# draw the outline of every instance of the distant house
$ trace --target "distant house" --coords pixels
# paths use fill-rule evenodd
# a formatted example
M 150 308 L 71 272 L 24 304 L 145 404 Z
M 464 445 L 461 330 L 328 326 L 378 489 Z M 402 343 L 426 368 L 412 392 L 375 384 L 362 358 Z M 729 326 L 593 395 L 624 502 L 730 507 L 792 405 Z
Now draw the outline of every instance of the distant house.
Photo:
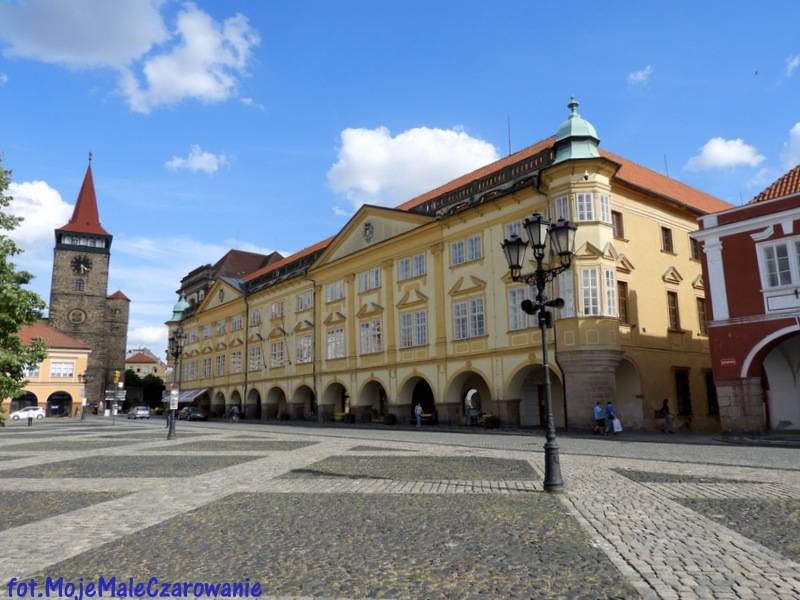
M 704 244 L 703 271 L 708 298 L 706 306 L 713 367 L 722 429 L 800 429 L 800 164 L 755 197 L 749 204 L 698 218 L 702 229 L 691 236 Z
M 153 375 L 163 380 L 165 373 L 165 365 L 147 347 L 129 352 L 125 360 L 125 369 L 132 371 L 142 378 L 148 375 Z
M 46 320 L 41 320 L 30 326 L 22 328 L 18 334 L 24 344 L 30 344 L 35 338 L 41 338 L 47 346 L 47 357 L 35 368 L 26 373 L 27 382 L 22 395 L 12 399 L 6 398 L 2 402 L 5 415 L 27 406 L 39 406 L 45 409 L 48 416 L 74 416 L 79 413 L 82 391 L 84 386 L 79 377 L 86 372 L 88 360 L 91 350 L 89 346 L 51 327 Z

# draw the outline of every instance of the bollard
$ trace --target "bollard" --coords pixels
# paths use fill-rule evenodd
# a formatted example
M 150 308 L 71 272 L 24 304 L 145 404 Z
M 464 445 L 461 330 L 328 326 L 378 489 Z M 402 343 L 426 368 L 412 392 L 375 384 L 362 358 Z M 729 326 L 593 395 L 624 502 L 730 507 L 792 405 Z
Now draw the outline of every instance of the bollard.
M 33 419 L 32 415 L 29 414 L 27 418 L 28 426 L 28 427 L 32 426 Z

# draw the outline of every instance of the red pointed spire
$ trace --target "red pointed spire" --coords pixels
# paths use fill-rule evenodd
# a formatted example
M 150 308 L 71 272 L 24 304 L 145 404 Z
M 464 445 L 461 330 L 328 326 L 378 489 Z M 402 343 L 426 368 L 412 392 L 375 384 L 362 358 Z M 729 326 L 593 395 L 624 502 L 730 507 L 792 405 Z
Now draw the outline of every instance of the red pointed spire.
M 58 232 L 88 233 L 90 234 L 110 236 L 111 235 L 101 226 L 98 211 L 91 166 L 91 153 L 90 156 L 90 163 L 87 169 L 72 216 L 67 224 L 56 230 Z

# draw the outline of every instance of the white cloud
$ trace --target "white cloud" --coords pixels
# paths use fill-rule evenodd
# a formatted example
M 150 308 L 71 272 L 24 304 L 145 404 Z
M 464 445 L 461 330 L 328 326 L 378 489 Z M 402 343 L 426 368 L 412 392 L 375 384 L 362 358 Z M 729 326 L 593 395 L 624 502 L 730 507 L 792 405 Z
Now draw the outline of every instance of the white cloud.
M 9 44 L 3 54 L 30 58 L 51 63 L 95 67 L 99 66 L 122 67 L 143 55 L 155 45 L 166 41 L 169 35 L 160 14 L 162 0 L 116 0 L 109 2 L 102 0 L 71 0 L 67 2 L 48 0 L 27 0 L 27 2 L 0 3 L 0 37 Z
M 168 328 L 164 325 L 143 325 L 135 327 L 129 327 L 127 341 L 128 347 L 149 347 L 156 350 L 157 355 L 163 356 L 163 348 L 167 347 Z
M 351 207 L 351 209 L 346 209 L 334 204 L 332 208 L 334 214 L 339 217 L 349 217 L 353 215 L 353 211 Z
M 742 165 L 755 167 L 765 160 L 764 156 L 758 153 L 756 148 L 747 144 L 740 138 L 730 140 L 726 140 L 721 137 L 713 137 L 701 149 L 700 154 L 689 159 L 685 166 L 686 170 L 695 171 L 723 168 L 732 168 Z
M 648 65 L 642 69 L 628 74 L 628 83 L 632 85 L 637 85 L 646 83 L 649 79 L 653 72 L 652 65 Z
M 244 97 L 240 99 L 241 103 L 249 107 L 255 108 L 263 112 L 267 109 L 263 104 L 256 102 L 253 98 L 249 97 Z
M 757 173 L 746 182 L 747 187 L 750 188 L 761 186 L 771 181 L 775 178 L 774 170 L 768 167 L 760 168 Z
M 385 126 L 374 129 L 349 128 L 342 131 L 338 159 L 327 173 L 328 183 L 333 190 L 345 196 L 355 209 L 364 203 L 398 204 L 499 158 L 498 151 L 492 144 L 469 135 L 460 129 L 413 128 L 393 136 Z
M 188 156 L 184 158 L 178 156 L 174 156 L 165 163 L 165 167 L 171 170 L 178 170 L 183 169 L 191 171 L 203 171 L 207 173 L 214 173 L 221 167 L 229 164 L 224 154 L 215 154 L 202 150 L 199 145 L 192 145 Z
M 260 38 L 245 16 L 237 14 L 219 24 L 192 3 L 187 3 L 177 16 L 177 34 L 181 39 L 181 43 L 164 53 L 145 59 L 143 70 L 146 87 L 142 87 L 132 69 L 126 69 L 122 72 L 120 90 L 134 111 L 148 113 L 156 106 L 175 103 L 187 98 L 193 98 L 208 102 L 219 102 L 227 99 L 235 93 L 239 77 L 246 74 L 246 68 L 253 48 L 260 43 Z
M 799 164 L 800 164 L 800 122 L 797 122 L 791 129 L 789 133 L 789 138 L 788 142 L 784 143 L 783 149 L 781 155 L 782 162 L 787 169 L 790 169 Z
M 3 73 L 0 73 L 0 86 L 4 85 L 8 82 L 8 78 L 9 79 L 7 75 Z
M 785 72 L 787 77 L 791 76 L 796 69 L 800 66 L 800 54 L 788 57 L 786 61 L 786 67 Z
M 9 187 L 9 193 L 13 198 L 9 208 L 9 212 L 24 219 L 18 228 L 11 232 L 11 237 L 22 245 L 34 249 L 45 241 L 50 248 L 54 242 L 54 229 L 67 223 L 72 214 L 73 206 L 64 201 L 58 192 L 43 181 L 33 181 L 29 182 L 17 183 L 12 182 Z
M 261 41 L 245 16 L 238 13 L 219 23 L 192 2 L 186 2 L 178 12 L 175 33 L 169 32 L 161 14 L 164 0 L 71 0 L 67 2 L 52 0 L 28 0 L 24 2 L 0 3 L 0 39 L 8 44 L 3 54 L 82 68 L 114 68 L 120 73 L 119 90 L 134 111 L 148 114 L 153 108 L 191 98 L 207 102 L 220 102 L 235 95 L 239 79 L 245 75 L 253 48 Z

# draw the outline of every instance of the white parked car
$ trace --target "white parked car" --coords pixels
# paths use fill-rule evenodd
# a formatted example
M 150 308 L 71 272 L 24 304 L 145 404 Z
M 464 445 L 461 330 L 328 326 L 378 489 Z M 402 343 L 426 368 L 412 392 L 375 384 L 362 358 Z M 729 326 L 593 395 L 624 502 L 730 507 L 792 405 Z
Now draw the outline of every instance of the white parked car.
M 45 418 L 45 411 L 43 408 L 36 406 L 30 406 L 9 414 L 10 419 L 16 421 L 21 420 L 25 420 L 31 417 L 38 420 L 41 420 Z
M 150 412 L 149 407 L 145 406 L 136 406 L 135 408 L 131 408 L 128 413 L 128 419 L 132 419 L 143 418 L 150 419 Z

